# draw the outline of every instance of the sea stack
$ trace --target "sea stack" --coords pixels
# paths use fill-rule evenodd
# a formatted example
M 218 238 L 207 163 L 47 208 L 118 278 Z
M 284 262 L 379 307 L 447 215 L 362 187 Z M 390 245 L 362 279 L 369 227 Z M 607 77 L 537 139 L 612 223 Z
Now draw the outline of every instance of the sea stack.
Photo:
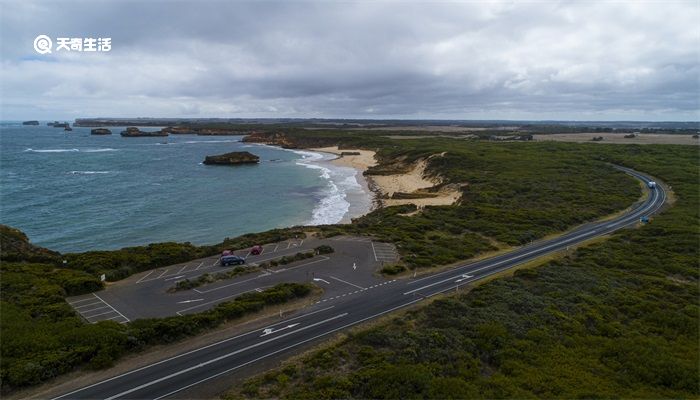
M 39 121 L 33 120 L 31 121 L 25 121 L 21 124 L 24 125 L 31 125 L 35 126 L 39 125 Z
M 105 128 L 96 128 L 91 130 L 91 135 L 111 135 L 112 133 L 109 129 Z
M 126 130 L 121 132 L 121 136 L 126 137 L 159 137 L 168 136 L 168 132 L 158 131 L 147 132 L 145 131 L 140 131 L 138 127 L 128 127 Z
M 210 156 L 206 156 L 203 163 L 207 165 L 230 165 L 251 164 L 255 164 L 259 163 L 259 157 L 253 154 L 246 151 L 241 152 L 232 152 L 219 155 Z

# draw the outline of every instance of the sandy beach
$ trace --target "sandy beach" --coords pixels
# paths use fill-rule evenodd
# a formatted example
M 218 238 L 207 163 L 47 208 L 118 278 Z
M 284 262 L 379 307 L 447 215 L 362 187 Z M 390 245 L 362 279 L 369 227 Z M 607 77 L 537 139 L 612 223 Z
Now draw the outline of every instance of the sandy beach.
M 454 203 L 460 198 L 460 193 L 456 188 L 447 187 L 430 194 L 430 197 L 411 199 L 393 199 L 389 198 L 395 193 L 412 193 L 431 188 L 441 183 L 439 179 L 431 179 L 425 176 L 425 171 L 428 159 L 419 161 L 408 173 L 392 175 L 374 175 L 365 177 L 369 182 L 369 188 L 377 193 L 380 206 L 390 206 L 406 204 L 414 204 L 420 208 L 430 205 L 449 205 Z M 335 154 L 340 156 L 330 162 L 337 165 L 355 168 L 359 170 L 361 174 L 370 167 L 376 165 L 375 152 L 369 150 L 349 149 L 340 149 L 336 146 L 333 147 L 315 148 L 309 150 Z M 360 153 L 358 155 L 340 155 L 344 152 Z

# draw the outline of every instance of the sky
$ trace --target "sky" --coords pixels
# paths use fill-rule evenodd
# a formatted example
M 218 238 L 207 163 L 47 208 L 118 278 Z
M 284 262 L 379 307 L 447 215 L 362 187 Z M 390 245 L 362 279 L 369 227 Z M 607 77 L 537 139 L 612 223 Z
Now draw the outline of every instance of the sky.
M 69 119 L 82 117 L 309 118 L 482 119 L 700 121 L 700 1 L 673 2 L 623 1 L 454 2 L 336 1 L 315 2 L 153 1 L 60 1 L 0 0 L 0 120 Z M 94 52 L 57 50 L 57 38 L 111 38 L 111 51 Z M 40 54 L 33 48 L 36 36 L 47 35 L 53 42 L 51 54 Z

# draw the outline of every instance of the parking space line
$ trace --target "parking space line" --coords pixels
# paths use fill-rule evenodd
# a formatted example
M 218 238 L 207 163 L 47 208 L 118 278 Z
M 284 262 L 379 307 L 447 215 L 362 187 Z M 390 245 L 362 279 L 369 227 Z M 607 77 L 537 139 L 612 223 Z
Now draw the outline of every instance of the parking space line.
M 85 316 L 86 319 L 92 318 L 103 315 L 113 313 L 115 312 L 112 310 L 105 312 L 102 313 L 89 316 Z
M 279 242 L 277 245 L 276 243 L 275 249 L 274 247 L 273 253 L 277 251 L 279 246 Z
M 89 304 L 76 307 L 74 307 L 76 310 L 81 308 L 88 307 L 94 305 L 100 304 L 100 302 L 94 302 L 96 303 L 91 303 Z M 94 300 L 94 299 L 95 298 L 91 299 Z
M 377 258 L 376 249 L 375 251 L 374 243 L 372 242 L 370 242 L 371 244 L 375 259 L 375 261 L 380 261 Z
M 104 300 L 100 297 L 97 294 L 93 293 L 94 296 L 111 308 L 120 315 L 127 321 L 125 322 L 130 322 L 130 320 Z
M 71 305 L 72 305 L 89 300 L 94 300 L 94 298 L 90 297 L 88 298 L 82 299 L 71 302 L 67 302 Z
M 359 286 L 355 284 L 345 281 L 336 277 L 332 276 L 329 275 L 330 278 L 338 281 L 355 287 L 360 289 L 364 289 L 364 287 Z
M 145 275 L 136 282 L 136 283 L 140 283 L 154 272 L 156 271 L 154 270 L 150 271 L 149 273 Z
M 177 311 L 176 314 L 181 315 L 182 312 L 189 311 L 207 305 L 215 303 L 220 302 L 223 300 L 228 299 L 235 296 L 239 296 L 245 293 L 260 290 L 260 288 L 256 288 L 254 289 L 238 293 L 228 296 L 223 297 L 218 299 L 203 303 Z
M 95 311 L 107 308 L 109 307 L 103 305 L 103 306 L 92 309 L 86 311 L 82 311 L 80 312 L 84 317 L 85 315 L 86 314 Z
M 187 263 L 186 265 L 182 267 L 183 268 L 176 273 L 177 274 L 179 274 L 186 269 L 189 265 Z
M 156 279 L 160 278 L 167 273 L 168 269 L 166 269 L 160 274 L 162 275 L 159 275 Z
M 204 261 L 202 261 L 195 269 L 195 271 L 199 269 L 203 264 L 204 266 Z

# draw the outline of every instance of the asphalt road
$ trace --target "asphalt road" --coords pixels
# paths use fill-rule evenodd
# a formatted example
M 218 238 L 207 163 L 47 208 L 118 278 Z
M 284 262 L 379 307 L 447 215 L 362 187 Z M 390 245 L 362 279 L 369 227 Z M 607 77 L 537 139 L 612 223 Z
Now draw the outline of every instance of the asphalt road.
M 612 220 L 589 224 L 554 239 L 536 242 L 505 254 L 476 262 L 468 263 L 440 273 L 418 279 L 383 282 L 372 288 L 357 289 L 357 293 L 331 301 L 321 302 L 297 315 L 260 330 L 251 331 L 114 377 L 66 394 L 58 398 L 105 399 L 127 398 L 156 399 L 167 397 L 192 396 L 190 389 L 265 361 L 282 358 L 296 349 L 334 333 L 410 305 L 429 297 L 456 289 L 461 286 L 542 256 L 637 223 L 640 217 L 656 213 L 667 199 L 663 187 L 657 185 L 643 202 L 634 205 L 627 213 Z M 640 173 L 620 168 L 631 175 L 645 182 L 651 179 Z

